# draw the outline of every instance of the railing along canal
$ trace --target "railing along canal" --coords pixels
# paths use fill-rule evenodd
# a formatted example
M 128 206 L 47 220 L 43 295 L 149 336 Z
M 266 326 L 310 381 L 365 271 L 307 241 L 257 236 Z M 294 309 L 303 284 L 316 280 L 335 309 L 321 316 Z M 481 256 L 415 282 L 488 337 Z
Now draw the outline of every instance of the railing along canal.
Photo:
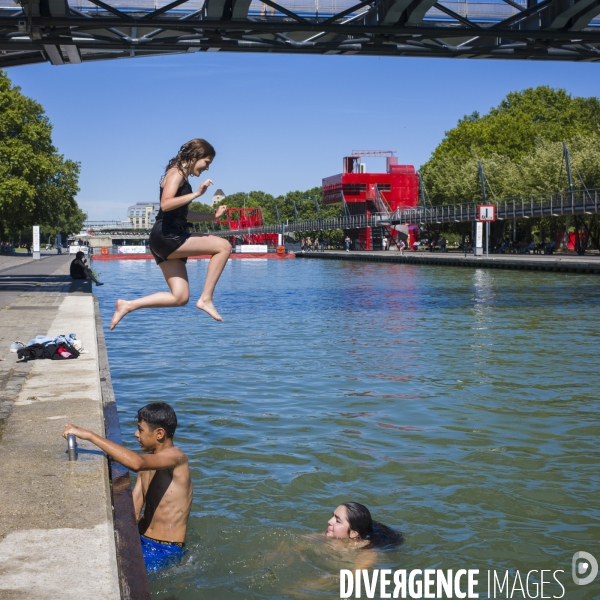
M 497 220 L 528 218 L 557 217 L 590 214 L 598 214 L 598 190 L 579 190 L 572 193 L 559 193 L 548 195 L 508 198 L 488 203 L 497 205 Z M 401 208 L 387 216 L 391 224 L 417 223 L 424 224 L 461 222 L 477 220 L 477 209 L 478 203 L 464 203 L 466 204 L 440 205 L 428 207 Z
M 303 221 L 294 221 L 259 227 L 236 230 L 208 230 L 211 234 L 223 237 L 234 235 L 243 235 L 291 232 L 311 232 L 329 230 L 339 230 L 362 229 L 366 227 L 382 227 L 406 224 L 442 224 L 477 221 L 477 207 L 479 203 L 461 203 L 463 204 L 439 205 L 427 207 L 402 207 L 393 212 L 373 213 L 369 216 L 363 215 L 349 215 L 327 219 L 322 218 Z M 497 206 L 497 220 L 530 218 L 555 217 L 598 214 L 599 189 L 592 189 L 524 197 L 509 198 L 488 202 Z M 146 238 L 149 232 L 143 233 L 138 229 L 135 236 Z
M 341 229 L 361 229 L 367 227 L 378 227 L 407 224 L 445 224 L 477 221 L 477 203 L 450 204 L 427 207 L 402 207 L 393 212 L 385 213 L 374 213 L 368 217 L 364 215 L 353 215 L 327 219 L 317 219 L 302 221 L 295 221 L 274 225 L 234 231 L 213 231 L 215 235 L 225 236 L 232 235 L 245 235 L 267 233 L 279 233 L 283 231 L 306 232 Z M 599 197 L 598 190 L 594 189 L 546 195 L 508 198 L 488 203 L 497 205 L 497 220 L 551 217 L 598 214 Z

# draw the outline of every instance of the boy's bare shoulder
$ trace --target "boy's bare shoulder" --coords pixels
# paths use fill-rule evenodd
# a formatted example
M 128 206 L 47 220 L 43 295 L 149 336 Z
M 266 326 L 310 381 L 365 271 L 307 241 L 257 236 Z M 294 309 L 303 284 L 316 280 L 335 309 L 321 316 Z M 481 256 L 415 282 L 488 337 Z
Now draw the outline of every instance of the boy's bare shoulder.
M 175 462 L 177 466 L 187 465 L 189 461 L 187 456 L 180 448 L 176 446 L 172 446 L 171 448 L 167 450 Z

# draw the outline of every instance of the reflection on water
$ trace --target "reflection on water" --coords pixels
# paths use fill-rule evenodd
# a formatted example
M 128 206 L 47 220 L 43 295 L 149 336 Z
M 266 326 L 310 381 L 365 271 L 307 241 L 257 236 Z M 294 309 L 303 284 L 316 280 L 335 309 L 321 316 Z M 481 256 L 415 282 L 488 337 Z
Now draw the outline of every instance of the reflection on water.
M 565 569 L 563 580 L 569 600 L 599 597 L 597 586 L 575 587 L 569 575 L 573 552 L 584 549 L 600 558 L 598 496 L 599 373 L 597 368 L 600 291 L 599 279 L 575 275 L 318 261 L 235 261 L 229 263 L 217 288 L 216 303 L 225 320 L 219 325 L 197 311 L 191 303 L 186 307 L 131 313 L 106 339 L 124 436 L 135 450 L 133 435 L 137 407 L 161 399 L 173 403 L 181 422 L 175 439 L 190 457 L 195 494 L 187 541 L 189 550 L 184 564 L 152 578 L 155 598 L 260 598 L 335 597 L 340 568 L 365 557 L 325 551 L 305 534 L 324 530 L 333 507 L 352 499 L 370 506 L 376 519 L 403 531 L 407 541 L 401 548 L 375 555 L 376 564 L 399 568 L 553 569 Z M 99 265 L 106 286 L 98 290 L 105 327 L 110 321 L 115 300 L 165 288 L 160 271 L 149 261 L 122 261 Z M 189 261 L 192 293 L 199 296 L 207 262 Z

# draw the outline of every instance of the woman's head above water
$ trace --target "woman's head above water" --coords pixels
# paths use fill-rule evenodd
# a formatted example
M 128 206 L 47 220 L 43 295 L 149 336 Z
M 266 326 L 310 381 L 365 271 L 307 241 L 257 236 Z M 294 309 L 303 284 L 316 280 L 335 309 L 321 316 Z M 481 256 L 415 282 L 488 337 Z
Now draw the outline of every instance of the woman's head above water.
M 368 542 L 363 548 L 388 547 L 399 545 L 403 540 L 402 534 L 372 519 L 369 509 L 360 503 L 352 502 L 347 502 L 338 506 L 334 511 L 332 516 L 328 522 L 326 537 Z

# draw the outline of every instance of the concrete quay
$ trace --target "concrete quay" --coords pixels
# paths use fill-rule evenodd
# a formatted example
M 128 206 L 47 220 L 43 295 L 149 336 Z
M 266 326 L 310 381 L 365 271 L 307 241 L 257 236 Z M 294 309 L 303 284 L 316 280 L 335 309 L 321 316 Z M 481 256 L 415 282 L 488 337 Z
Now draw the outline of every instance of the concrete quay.
M 511 269 L 560 272 L 600 274 L 600 256 L 544 255 L 504 255 L 474 256 L 470 254 L 465 257 L 464 254 L 453 252 L 444 253 L 438 252 L 405 252 L 402 256 L 396 249 L 387 251 L 350 251 L 300 252 L 296 253 L 296 258 L 361 261 L 394 263 L 416 265 L 428 265 L 479 268 Z
M 128 472 L 121 473 L 120 485 L 129 504 L 113 499 L 113 467 L 102 452 L 88 442 L 80 442 L 78 461 L 69 462 L 61 432 L 65 423 L 72 422 L 102 434 L 109 428 L 113 439 L 120 436 L 102 331 L 90 281 L 72 281 L 68 276 L 70 256 L 52 255 L 33 261 L 0 262 L 0 426 L 0 599 L 117 599 L 150 597 L 130 497 Z M 77 360 L 17 362 L 17 355 L 9 351 L 10 344 L 17 339 L 25 343 L 39 334 L 54 336 L 74 332 L 83 343 L 85 351 Z M 120 505 L 120 514 L 113 514 L 113 503 Z M 131 557 L 131 540 L 136 556 Z M 106 426 L 107 413 L 111 422 Z

